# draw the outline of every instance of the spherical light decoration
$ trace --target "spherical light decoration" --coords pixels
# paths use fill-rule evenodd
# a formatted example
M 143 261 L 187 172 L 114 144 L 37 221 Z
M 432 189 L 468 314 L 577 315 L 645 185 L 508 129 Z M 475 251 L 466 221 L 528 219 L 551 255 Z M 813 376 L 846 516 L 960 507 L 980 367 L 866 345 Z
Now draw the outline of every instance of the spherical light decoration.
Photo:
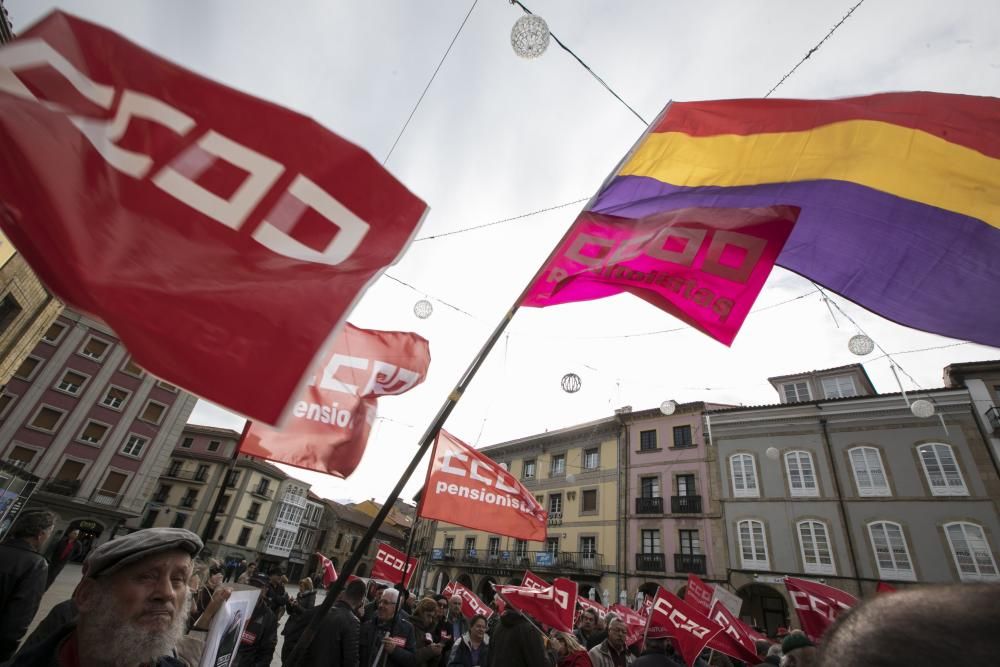
M 425 299 L 421 299 L 415 303 L 413 310 L 416 316 L 421 319 L 427 319 L 433 314 L 433 308 L 432 303 Z
M 547 24 L 541 17 L 534 15 L 526 15 L 519 18 L 515 23 L 511 32 L 511 44 L 515 53 L 522 58 L 531 59 L 541 56 L 548 47 L 550 36 Z
M 862 334 L 853 335 L 849 340 L 848 345 L 849 351 L 858 356 L 864 356 L 870 354 L 874 348 L 874 343 L 872 339 L 866 335 Z
M 777 448 L 772 446 L 766 449 L 765 453 L 768 458 L 772 460 L 778 460 L 780 453 Z
M 933 403 L 924 399 L 918 399 L 911 403 L 910 408 L 913 415 L 920 418 L 927 418 L 932 417 L 935 413 L 935 407 Z
M 664 416 L 669 416 L 675 413 L 677 407 L 677 403 L 671 399 L 660 404 L 660 411 Z
M 561 386 L 563 390 L 568 393 L 575 393 L 580 390 L 582 383 L 581 379 L 576 373 L 566 373 L 561 380 Z

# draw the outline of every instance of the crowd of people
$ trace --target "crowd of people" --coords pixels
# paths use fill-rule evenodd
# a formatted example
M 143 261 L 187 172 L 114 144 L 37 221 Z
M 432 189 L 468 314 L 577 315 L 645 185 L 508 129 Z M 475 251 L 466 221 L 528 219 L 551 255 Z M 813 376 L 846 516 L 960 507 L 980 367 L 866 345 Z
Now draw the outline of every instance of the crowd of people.
M 281 616 L 286 615 L 281 663 L 315 667 L 675 667 L 686 664 L 671 639 L 650 638 L 628 645 L 624 620 L 610 613 L 602 619 L 591 609 L 581 612 L 574 633 L 552 630 L 512 608 L 489 616 L 464 614 L 462 597 L 434 594 L 418 599 L 405 589 L 373 586 L 358 578 L 348 582 L 325 615 L 316 603 L 316 582 L 303 578 L 294 597 L 285 591 L 288 580 L 279 569 L 264 574 L 253 564 L 198 560 L 204 546 L 196 534 L 180 528 L 148 528 L 106 542 L 90 551 L 72 597 L 54 606 L 29 637 L 21 641 L 51 580 L 48 560 L 40 553 L 54 530 L 55 514 L 42 510 L 22 513 L 0 549 L 0 661 L 6 667 L 97 667 L 192 667 L 201 663 L 206 633 L 215 615 L 233 592 L 226 579 L 257 587 L 261 593 L 240 637 L 234 663 L 238 667 L 269 667 L 274 660 Z M 787 634 L 780 643 L 762 640 L 757 643 L 758 667 L 943 664 L 960 655 L 962 664 L 990 664 L 1000 652 L 1000 590 L 995 583 L 944 587 L 924 587 L 875 598 L 841 615 L 818 646 L 798 629 Z M 708 649 L 690 667 L 723 667 L 748 665 Z M 48 552 L 64 562 L 75 536 L 67 535 Z

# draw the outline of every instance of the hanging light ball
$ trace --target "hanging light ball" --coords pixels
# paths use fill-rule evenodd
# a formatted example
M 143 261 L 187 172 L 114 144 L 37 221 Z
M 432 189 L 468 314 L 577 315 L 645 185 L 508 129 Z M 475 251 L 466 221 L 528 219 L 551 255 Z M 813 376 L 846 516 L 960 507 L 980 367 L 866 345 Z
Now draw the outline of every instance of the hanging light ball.
M 582 383 L 581 379 L 576 373 L 566 373 L 561 380 L 561 386 L 563 390 L 568 393 L 575 393 L 580 390 Z
M 677 403 L 672 400 L 668 400 L 661 403 L 660 407 L 660 411 L 664 416 L 669 416 L 675 413 L 677 407 Z
M 524 15 L 515 22 L 511 32 L 511 44 L 515 53 L 522 58 L 531 59 L 541 56 L 548 47 L 550 35 L 547 23 L 540 17 L 536 15 Z
M 421 319 L 427 319 L 433 314 L 433 308 L 432 303 L 425 299 L 421 299 L 415 303 L 413 310 L 416 316 Z
M 911 403 L 910 408 L 913 415 L 920 418 L 927 418 L 932 417 L 935 413 L 935 407 L 933 403 L 924 399 L 918 399 Z
M 778 460 L 780 452 L 777 448 L 772 446 L 773 447 L 769 447 L 764 451 L 767 457 L 772 460 Z
M 858 356 L 864 356 L 870 354 L 874 348 L 874 343 L 871 338 L 864 334 L 858 334 L 851 337 L 848 342 L 848 349 L 854 354 Z

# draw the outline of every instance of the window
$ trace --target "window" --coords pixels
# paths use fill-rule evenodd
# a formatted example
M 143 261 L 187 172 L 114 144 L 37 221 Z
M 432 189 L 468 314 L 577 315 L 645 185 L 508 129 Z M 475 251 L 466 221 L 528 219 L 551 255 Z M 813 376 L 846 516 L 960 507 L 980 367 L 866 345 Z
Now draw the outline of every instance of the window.
M 641 554 L 658 554 L 662 553 L 660 537 L 660 531 L 657 529 L 641 529 Z
M 951 446 L 941 443 L 931 443 L 918 446 L 918 453 L 933 496 L 965 496 L 969 495 Z
M 92 336 L 90 336 L 79 351 L 84 356 L 99 361 L 103 359 L 110 347 L 110 343 Z
M 5 417 L 7 413 L 12 406 L 17 396 L 4 392 L 0 394 L 0 418 Z
M 58 390 L 74 395 L 77 395 L 89 377 L 73 370 L 66 370 L 57 385 Z
M 789 485 L 790 495 L 794 497 L 806 497 L 819 495 L 814 469 L 812 455 L 806 451 L 790 451 L 785 454 L 785 462 Z
M 135 363 L 131 357 L 129 357 L 122 366 L 121 371 L 134 377 L 141 378 L 144 374 L 143 369 Z
M 853 378 L 851 376 L 823 377 L 821 383 L 825 398 L 830 399 L 852 397 L 857 395 Z
M 557 556 L 559 552 L 559 537 L 548 537 L 546 540 L 546 551 L 554 556 Z
M 804 572 L 818 574 L 836 574 L 826 525 L 818 521 L 800 521 L 798 525 L 799 542 L 803 560 Z
M 848 450 L 859 496 L 891 496 L 891 491 L 884 470 L 879 450 L 873 447 L 858 447 Z
M 701 555 L 701 550 L 699 532 L 698 530 L 678 530 L 679 539 L 680 553 L 687 555 Z
M 46 342 L 54 344 L 58 342 L 67 328 L 67 326 L 58 322 L 53 322 L 43 335 L 42 340 Z
M 243 526 L 236 543 L 240 546 L 247 546 L 250 538 L 251 532 L 251 527 Z
M 657 449 L 657 432 L 654 430 L 640 431 L 640 451 L 649 451 Z
M 579 542 L 579 551 L 586 557 L 596 555 L 596 536 L 581 536 Z
M 880 579 L 916 581 L 916 578 L 901 525 L 891 522 L 878 522 L 867 525 Z
M 36 429 L 49 432 L 55 431 L 65 413 L 55 408 L 43 406 L 36 413 L 29 426 Z
M 157 382 L 157 386 L 169 392 L 175 393 L 179 390 L 176 386 L 161 380 Z
M 597 489 L 586 489 L 581 492 L 581 512 L 597 512 Z
M 350 551 L 353 552 L 356 550 L 358 540 L 358 536 L 356 535 L 352 535 L 350 541 Z
M 127 479 L 127 475 L 123 473 L 114 471 L 109 471 L 100 487 L 98 494 L 106 496 L 115 497 L 119 495 Z
M 56 476 L 56 480 L 61 481 L 75 481 L 79 479 L 85 466 L 83 462 L 71 460 L 65 460 Z
M 187 437 L 182 440 L 181 444 L 181 448 L 191 448 L 193 445 L 193 438 L 189 437 Z
M 475 550 L 476 546 L 476 539 L 473 535 L 473 537 L 466 537 L 465 540 L 464 548 L 467 552 L 470 551 Z
M 676 476 L 677 486 L 677 496 L 693 496 L 697 495 L 695 476 L 694 474 L 681 474 Z
M 444 543 L 444 553 L 447 555 L 451 555 L 454 549 L 454 538 L 450 537 L 446 537 Z
M 240 476 L 240 470 L 229 470 L 226 474 L 226 478 L 225 485 L 228 487 L 235 487 L 238 485 Z
M 258 502 L 252 502 L 247 514 L 246 518 L 250 521 L 257 521 L 261 507 L 261 504 Z M 340 544 L 340 539 L 342 538 L 342 534 L 338 534 L 338 540 L 335 548 L 339 548 Z
M 660 497 L 659 478 L 656 476 L 648 476 L 640 478 L 640 492 L 642 498 L 655 498 Z
M 535 460 L 534 459 L 530 460 L 525 460 L 523 464 L 522 479 L 531 479 L 535 478 L 536 464 Z
M 179 512 L 174 514 L 174 518 L 172 523 L 172 527 L 177 528 L 183 528 L 185 525 L 187 519 L 187 515 Z
M 589 470 L 599 469 L 600 465 L 600 452 L 599 448 L 592 448 L 584 451 L 584 469 Z
M 207 448 L 209 452 L 214 452 L 218 451 L 221 445 L 221 441 L 217 440 L 211 440 L 209 443 Z
M 101 402 L 105 406 L 114 409 L 121 409 L 131 392 L 115 386 L 110 386 Z
M 140 457 L 144 448 L 148 442 L 148 439 L 137 435 L 131 434 L 128 438 L 121 451 L 123 454 L 137 458 Z
M 338 533 L 337 537 L 335 542 L 334 549 L 340 549 L 344 537 L 343 533 Z
M 550 517 L 553 515 L 558 515 L 562 513 L 562 508 L 563 506 L 561 493 L 553 493 L 549 495 L 549 511 Z
M 737 527 L 742 567 L 748 569 L 770 570 L 763 522 L 756 520 L 744 520 L 738 522 Z
M 527 554 L 527 541 L 525 540 L 515 539 L 515 557 L 519 559 L 526 558 Z
M 674 426 L 673 429 L 673 443 L 675 448 L 684 448 L 694 446 L 692 438 L 692 430 L 690 425 Z
M 759 497 L 754 457 L 749 454 L 737 454 L 730 457 L 730 462 L 734 497 Z
M 195 476 L 196 481 L 206 481 L 208 475 L 208 471 L 209 467 L 207 464 L 199 464 L 196 471 Z
M 499 556 L 500 546 L 500 537 L 489 537 L 488 542 L 488 554 L 493 557 Z
M 108 426 L 93 421 L 89 421 L 80 434 L 78 439 L 91 444 L 99 444 L 109 430 Z
M 7 460 L 13 462 L 19 462 L 24 464 L 23 469 L 30 469 L 30 466 L 37 452 L 34 450 L 21 446 L 15 445 L 7 456 Z
M 783 383 L 782 387 L 785 400 L 785 403 L 806 402 L 812 399 L 811 398 L 807 382 L 802 381 L 800 382 Z
M 181 504 L 185 507 L 192 507 L 196 504 L 198 492 L 193 489 L 188 489 L 186 493 L 181 500 Z
M 551 456 L 550 477 L 565 475 L 565 470 L 566 458 L 564 453 Z
M 981 526 L 965 522 L 958 522 L 945 525 L 946 534 L 962 581 L 992 581 L 1000 579 L 995 561 Z
M 6 333 L 7 328 L 11 325 L 21 312 L 22 308 L 14 296 L 8 293 L 0 302 L 0 334 Z
M 166 405 L 152 401 L 148 401 L 145 406 L 139 418 L 144 421 L 159 425 L 166 410 Z
M 43 362 L 42 358 L 31 356 L 24 359 L 14 374 L 15 377 L 25 380 L 31 380 Z
M 266 495 L 269 490 L 269 480 L 265 478 L 261 478 L 256 489 L 256 492 L 262 495 Z

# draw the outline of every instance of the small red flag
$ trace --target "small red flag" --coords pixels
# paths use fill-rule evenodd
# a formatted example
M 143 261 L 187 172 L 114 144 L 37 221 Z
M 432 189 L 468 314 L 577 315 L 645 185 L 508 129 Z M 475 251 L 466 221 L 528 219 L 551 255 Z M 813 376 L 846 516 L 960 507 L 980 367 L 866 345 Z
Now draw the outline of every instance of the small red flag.
M 532 617 L 541 623 L 564 632 L 572 632 L 578 593 L 577 583 L 564 578 L 556 578 L 552 585 L 540 589 L 527 586 L 513 586 L 509 585 L 497 586 L 495 590 L 507 604 Z
M 672 593 L 659 586 L 654 598 L 648 621 L 647 636 L 652 638 L 665 637 L 672 637 L 686 664 L 692 665 L 703 649 L 714 637 L 722 631 L 723 628 L 699 612 Z
M 327 558 L 320 552 L 315 552 L 318 558 L 323 571 L 323 577 L 322 581 L 324 588 L 337 579 L 337 573 L 331 560 Z
M 803 631 L 814 641 L 818 640 L 841 612 L 850 608 L 858 602 L 857 598 L 839 589 L 822 584 L 786 576 L 785 584 L 797 613 Z
M 421 518 L 435 519 L 462 526 L 525 540 L 545 541 L 547 533 L 547 513 L 530 492 L 508 472 L 495 462 L 442 429 L 438 435 L 418 513 Z
M 488 619 L 492 616 L 494 612 L 492 608 L 484 602 L 470 590 L 460 583 L 452 580 L 445 588 L 442 594 L 449 598 L 454 595 L 459 595 L 462 600 L 462 613 L 466 618 L 470 618 L 478 614 L 482 615 Z
M 408 588 L 414 572 L 418 566 L 420 560 L 411 556 L 408 563 L 404 552 L 400 551 L 389 545 L 379 542 L 374 564 L 371 571 L 372 578 L 383 579 L 397 585 L 402 580 L 403 585 Z M 405 580 L 402 576 L 405 568 Z
M 363 150 L 302 115 L 219 84 L 157 56 L 109 30 L 62 12 L 53 12 L 0 50 L 0 202 L 4 206 L 0 226 L 42 281 L 64 302 L 107 323 L 129 350 L 137 364 L 165 380 L 262 423 L 277 424 L 286 416 L 306 373 L 372 280 L 403 253 L 427 208 Z
M 646 626 L 647 618 L 627 607 L 617 603 L 607 608 L 612 612 L 618 615 L 625 623 L 627 631 L 626 645 L 631 646 L 642 640 L 643 633 Z
M 539 589 L 543 589 L 549 587 L 551 584 L 529 570 L 526 570 L 523 576 L 521 586 Z
M 684 598 L 685 602 L 704 615 L 708 615 L 712 604 L 714 587 L 704 582 L 695 574 L 689 572 L 688 582 Z
M 889 584 L 881 581 L 878 581 L 876 588 L 876 594 L 882 594 L 896 592 L 897 589 Z
M 292 413 L 281 429 L 274 429 L 254 421 L 241 445 L 241 453 L 345 478 L 353 472 L 362 458 L 375 416 L 377 397 L 404 393 L 424 380 L 430 363 L 429 342 L 414 333 L 360 329 L 348 323 L 327 352 L 293 407 Z
M 754 639 L 745 632 L 743 624 L 738 620 L 720 600 L 716 600 L 711 609 L 708 617 L 724 629 L 710 641 L 708 646 L 729 656 L 752 665 L 757 664 L 759 660 Z

